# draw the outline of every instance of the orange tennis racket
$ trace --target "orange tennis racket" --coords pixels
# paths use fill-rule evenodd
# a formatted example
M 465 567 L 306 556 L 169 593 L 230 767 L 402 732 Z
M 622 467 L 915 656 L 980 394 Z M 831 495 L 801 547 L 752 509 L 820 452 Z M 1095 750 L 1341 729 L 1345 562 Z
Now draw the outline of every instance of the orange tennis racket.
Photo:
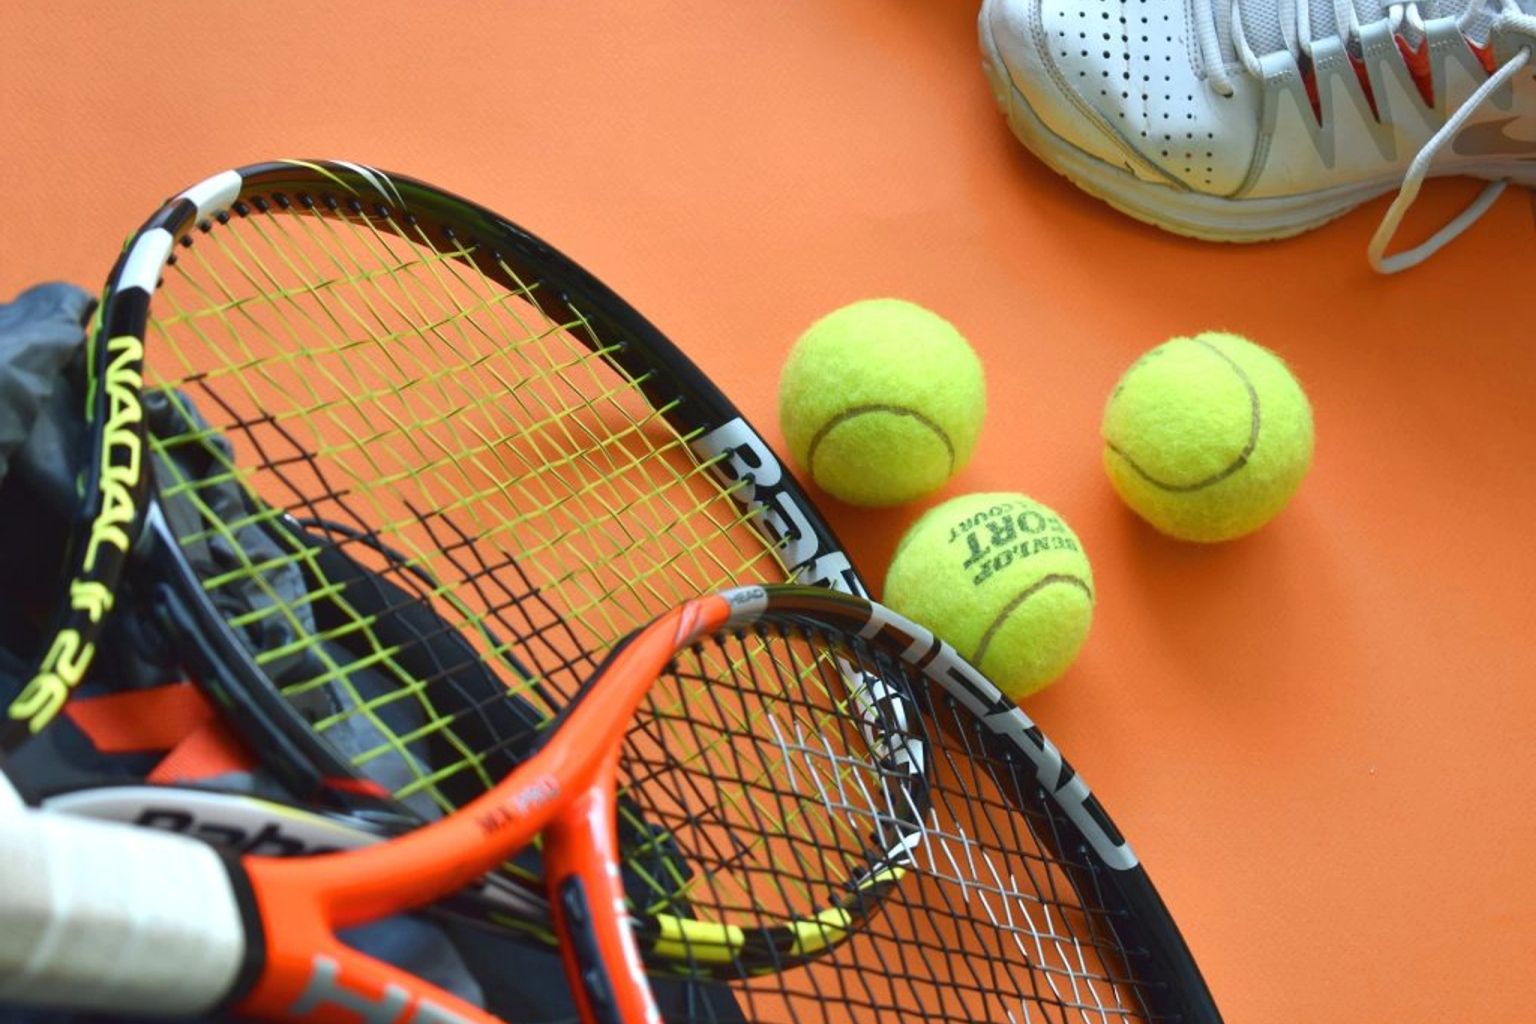
M 614 811 L 620 756 L 647 764 L 634 785 L 687 808 L 711 871 L 689 884 L 686 914 L 651 908 L 652 940 L 669 944 L 678 970 L 729 968 L 754 1019 L 943 1020 L 1217 1020 L 1216 1012 L 1178 933 L 1130 850 L 1083 783 L 1028 719 L 975 670 L 923 629 L 863 599 L 805 587 L 746 587 L 689 602 L 624 642 L 515 772 L 461 810 L 405 836 L 364 849 L 295 859 L 225 858 L 185 837 L 41 811 L 13 811 L 0 834 L 6 871 L 0 893 L 0 990 L 12 997 L 142 1013 L 191 1013 L 223 1008 L 270 1019 L 324 1022 L 489 1021 L 486 1012 L 339 942 L 335 931 L 430 902 L 469 882 L 544 833 L 543 857 L 570 979 L 586 1022 L 658 1021 L 623 885 Z

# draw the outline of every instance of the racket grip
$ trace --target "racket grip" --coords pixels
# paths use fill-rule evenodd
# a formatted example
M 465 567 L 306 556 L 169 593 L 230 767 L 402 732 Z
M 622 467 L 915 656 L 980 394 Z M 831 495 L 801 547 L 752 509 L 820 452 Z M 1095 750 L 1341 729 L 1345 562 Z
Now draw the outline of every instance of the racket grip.
M 173 1015 L 198 1013 L 215 1006 L 236 983 L 246 952 L 244 924 L 228 867 L 211 848 L 184 837 L 118 824 L 33 811 L 0 813 L 0 1001 L 126 1013 Z

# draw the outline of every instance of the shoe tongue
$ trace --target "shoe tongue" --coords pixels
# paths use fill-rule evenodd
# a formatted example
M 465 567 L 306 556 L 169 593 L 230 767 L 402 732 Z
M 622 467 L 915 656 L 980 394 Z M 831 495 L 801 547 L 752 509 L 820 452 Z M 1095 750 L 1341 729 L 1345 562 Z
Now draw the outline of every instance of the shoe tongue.
M 1285 38 L 1281 26 L 1279 5 L 1275 0 L 1238 0 L 1244 37 L 1250 49 L 1257 55 L 1264 56 L 1286 48 Z M 1219 0 L 1213 0 L 1218 6 L 1218 25 L 1224 49 L 1232 59 L 1236 60 L 1236 47 L 1231 41 L 1231 5 Z
M 1240 9 L 1245 38 L 1255 54 L 1262 56 L 1286 49 L 1286 28 L 1282 27 L 1282 16 L 1290 20 L 1289 31 L 1296 32 L 1295 15 L 1290 4 L 1282 4 L 1281 0 L 1236 0 Z M 1420 0 L 1416 5 L 1423 21 L 1446 17 L 1461 17 L 1470 15 L 1469 22 L 1484 29 L 1497 10 L 1496 0 Z M 1300 4 L 1306 4 L 1310 20 L 1309 33 L 1314 41 L 1341 35 L 1347 26 L 1339 26 L 1334 0 L 1294 0 Z M 1211 0 L 1215 8 L 1219 37 L 1224 53 L 1229 59 L 1237 60 L 1231 33 L 1231 0 Z M 1386 17 L 1383 0 L 1352 0 L 1357 22 L 1363 26 Z M 1536 10 L 1536 0 L 1516 0 L 1525 10 Z M 1476 39 L 1480 35 L 1469 32 Z
M 1245 39 L 1255 54 L 1264 56 L 1287 48 L 1286 32 L 1296 33 L 1296 15 L 1291 4 L 1283 4 L 1278 0 L 1238 0 Z M 1326 38 L 1340 34 L 1333 0 L 1294 0 L 1299 4 L 1306 4 L 1310 20 L 1309 33 L 1313 40 Z M 1218 6 L 1218 31 L 1223 46 L 1231 58 L 1236 59 L 1236 52 L 1231 45 L 1229 0 L 1213 0 Z M 1382 17 L 1381 0 L 1353 0 L 1357 16 L 1362 22 Z M 1289 26 L 1282 26 L 1282 18 L 1289 19 Z

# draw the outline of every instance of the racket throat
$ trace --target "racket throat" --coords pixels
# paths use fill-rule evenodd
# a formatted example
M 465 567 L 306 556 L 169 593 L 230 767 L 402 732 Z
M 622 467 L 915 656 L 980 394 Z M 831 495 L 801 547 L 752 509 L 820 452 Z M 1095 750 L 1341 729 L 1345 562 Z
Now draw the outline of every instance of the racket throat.
M 561 934 L 567 978 L 585 1024 L 659 1024 L 660 1017 L 645 975 L 626 904 L 619 865 L 620 857 L 615 809 L 617 753 L 606 759 L 593 785 L 568 805 L 546 831 L 546 871 L 557 929 Z

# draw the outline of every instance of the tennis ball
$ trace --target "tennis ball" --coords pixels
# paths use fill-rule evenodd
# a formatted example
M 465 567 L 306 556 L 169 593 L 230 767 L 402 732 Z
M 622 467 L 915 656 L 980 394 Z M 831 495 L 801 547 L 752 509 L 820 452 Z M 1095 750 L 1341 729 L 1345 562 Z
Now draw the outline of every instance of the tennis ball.
M 1016 700 L 1038 691 L 1059 677 L 1077 656 L 1088 634 L 1095 602 L 1092 570 L 1078 538 L 1057 513 L 1020 493 L 978 493 L 952 499 L 930 510 L 911 527 L 898 545 L 885 582 L 884 600 L 892 609 L 933 630 L 990 678 L 1004 693 Z
M 896 505 L 934 491 L 966 464 L 972 454 L 985 410 L 984 380 L 980 361 L 962 335 L 941 316 L 909 302 L 890 298 L 859 301 L 821 317 L 803 334 L 791 351 L 780 379 L 779 406 L 781 425 L 792 456 L 825 491 L 849 503 L 870 506 Z
M 1263 526 L 1287 504 L 1310 467 L 1314 444 L 1313 414 L 1304 392 L 1280 358 L 1261 346 L 1231 333 L 1207 332 L 1191 338 L 1177 337 L 1147 352 L 1124 373 L 1108 401 L 1103 418 L 1104 464 L 1114 489 L 1130 507 L 1161 532 L 1189 541 L 1214 542 L 1240 537 Z

